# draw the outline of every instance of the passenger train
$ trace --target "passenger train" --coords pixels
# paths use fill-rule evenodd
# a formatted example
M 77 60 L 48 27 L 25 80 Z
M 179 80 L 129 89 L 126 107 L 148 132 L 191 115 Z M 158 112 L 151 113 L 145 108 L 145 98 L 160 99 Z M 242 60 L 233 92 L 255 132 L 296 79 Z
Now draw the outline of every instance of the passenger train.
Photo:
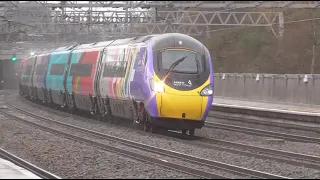
M 208 49 L 197 40 L 187 35 L 176 33 L 167 33 L 169 34 L 153 35 L 86 44 L 78 44 L 67 47 L 63 47 L 33 55 L 21 62 L 20 77 L 20 94 L 25 97 L 38 100 L 44 103 L 66 109 L 73 113 L 86 112 L 102 120 L 113 121 L 115 117 L 129 119 L 143 126 L 145 131 L 153 131 L 156 127 L 173 130 L 178 130 L 185 134 L 194 135 L 195 129 L 201 129 L 210 110 L 213 99 L 214 85 L 213 68 L 211 59 Z

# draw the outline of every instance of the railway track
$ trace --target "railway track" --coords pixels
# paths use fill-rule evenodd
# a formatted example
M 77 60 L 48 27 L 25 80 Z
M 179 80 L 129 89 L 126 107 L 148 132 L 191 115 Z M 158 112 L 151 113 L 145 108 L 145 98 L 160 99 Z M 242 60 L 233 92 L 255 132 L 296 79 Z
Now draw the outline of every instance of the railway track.
M 38 167 L 16 156 L 8 152 L 3 149 L 0 148 L 0 158 L 7 160 L 29 171 L 41 178 L 44 179 L 61 179 L 61 178 L 53 174 Z
M 180 134 L 180 136 L 187 139 L 192 140 L 197 139 L 195 140 L 199 140 L 195 142 L 193 141 L 187 143 L 206 148 L 213 149 L 221 151 L 244 155 L 244 156 L 255 157 L 263 159 L 271 159 L 288 164 L 301 167 L 305 167 L 315 169 L 320 169 L 320 157 L 311 155 L 290 152 L 279 150 L 255 146 L 227 141 L 219 139 L 215 139 L 203 137 L 189 137 L 184 135 L 180 133 L 182 132 L 170 131 L 176 134 Z
M 294 153 L 284 151 L 253 146 L 231 142 L 226 141 L 218 139 L 213 139 L 202 137 L 196 140 L 200 141 L 189 141 L 191 137 L 183 135 L 179 132 L 173 132 L 175 133 L 168 132 L 170 137 L 176 137 L 180 139 L 188 139 L 184 142 L 192 145 L 201 146 L 207 148 L 233 153 L 238 154 L 244 155 L 250 157 L 255 157 L 263 159 L 271 159 L 293 165 L 301 167 L 306 167 L 316 169 L 320 169 L 320 157 L 309 155 Z M 52 113 L 56 113 L 56 110 L 51 109 L 31 102 L 27 101 L 25 102 L 31 105 L 35 105 L 40 108 L 47 110 Z M 157 136 L 162 138 L 167 135 L 159 134 L 153 134 L 153 136 Z M 139 133 L 143 134 L 146 132 L 140 132 Z M 80 118 L 84 118 L 81 115 Z M 198 138 L 197 136 L 193 138 Z M 79 118 L 78 116 L 75 117 Z M 74 116 L 76 115 L 71 115 Z
M 236 132 L 240 132 L 248 134 L 263 136 L 278 138 L 291 141 L 295 141 L 309 143 L 315 143 L 320 144 L 320 139 L 318 138 L 309 137 L 297 135 L 282 133 L 271 131 L 257 129 L 239 126 L 233 125 L 225 124 L 214 122 L 206 122 L 205 125 L 205 127 L 212 128 L 216 128 L 231 131 Z
M 205 166 L 210 168 L 218 169 L 222 171 L 256 178 L 264 178 L 273 179 L 277 178 L 284 179 L 289 179 L 289 178 L 271 174 L 236 166 L 214 161 L 206 159 L 188 155 L 177 152 L 159 148 L 136 142 L 116 137 L 86 129 L 72 125 L 50 119 L 36 115 L 14 106 L 15 105 L 7 104 L 10 107 L 21 113 L 34 118 L 51 123 L 57 124 L 87 134 L 94 136 L 94 137 L 111 141 L 116 142 L 129 147 L 147 152 L 158 154 L 172 158 L 177 158 L 184 162 L 188 162 L 192 164 L 197 164 L 201 166 Z M 126 150 L 117 148 L 101 143 L 84 138 L 76 136 L 50 128 L 15 116 L 1 110 L 6 115 L 28 124 L 32 125 L 50 132 L 70 138 L 88 143 L 92 145 L 108 151 L 112 151 L 116 153 L 136 159 L 153 163 L 169 168 L 175 169 L 190 174 L 195 175 L 199 177 L 206 178 L 226 178 L 226 177 L 211 173 L 212 171 L 208 172 L 196 169 L 166 161 L 150 156 L 146 156 L 141 154 Z
M 249 156 L 254 156 L 258 158 L 267 159 L 271 159 L 275 160 L 289 164 L 302 167 L 306 167 L 316 169 L 320 169 L 320 158 L 319 156 L 315 156 L 303 154 L 284 151 L 266 148 L 254 146 L 238 143 L 232 142 L 216 139 L 205 138 L 201 138 L 199 143 L 197 144 L 204 147 L 211 148 L 218 150 Z
M 219 139 L 214 139 L 203 137 L 189 137 L 186 135 L 181 134 L 181 132 L 173 131 L 168 132 L 174 133 L 170 136 L 176 136 L 173 134 L 179 134 L 183 139 L 192 140 L 199 140 L 195 141 L 186 142 L 189 144 L 202 147 L 204 148 L 213 149 L 225 152 L 230 152 L 230 153 L 242 155 L 250 157 L 254 157 L 262 159 L 269 159 L 288 164 L 296 166 L 309 168 L 316 169 L 320 169 L 320 157 L 318 156 L 309 155 L 278 150 L 261 147 L 227 141 Z
M 282 127 L 298 130 L 310 132 L 320 133 L 319 129 L 320 125 L 318 121 L 310 121 L 304 118 L 306 118 L 307 117 L 302 117 L 299 119 L 292 117 L 295 115 L 291 114 L 287 118 L 275 117 L 268 117 L 250 114 L 250 113 L 241 113 L 227 112 L 229 111 L 224 112 L 221 108 L 221 111 L 211 110 L 211 111 L 208 115 L 208 117 L 222 120 L 227 120 L 230 122 L 232 122 L 244 124 L 254 124 L 266 126 L 277 127 L 284 128 Z

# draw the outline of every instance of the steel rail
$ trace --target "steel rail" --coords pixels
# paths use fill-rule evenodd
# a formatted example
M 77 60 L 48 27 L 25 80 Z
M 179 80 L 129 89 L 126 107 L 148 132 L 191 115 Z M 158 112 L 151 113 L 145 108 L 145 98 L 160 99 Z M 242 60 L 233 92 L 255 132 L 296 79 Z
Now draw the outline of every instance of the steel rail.
M 10 153 L 5 150 L 0 148 L 0 156 L 1 158 L 9 161 L 31 172 L 41 178 L 46 179 L 61 179 L 60 177 L 49 172 L 28 162 Z
M 123 144 L 127 146 L 139 149 L 146 151 L 160 154 L 168 156 L 175 158 L 179 158 L 185 160 L 199 164 L 213 167 L 231 172 L 261 178 L 275 179 L 273 178 L 289 179 L 286 177 L 280 176 L 258 171 L 236 166 L 223 163 L 206 159 L 193 156 L 169 150 L 151 146 L 144 144 L 128 140 L 105 134 L 97 132 L 54 120 L 34 114 L 19 108 L 11 104 L 7 103 L 7 105 L 26 115 L 52 123 L 54 123 L 75 129 L 82 132 L 93 135 L 97 137 L 103 138 Z M 117 153 L 121 153 L 124 155 L 130 154 L 134 157 L 142 159 L 146 161 L 151 161 L 150 157 L 143 156 L 143 155 L 131 152 L 127 152 L 126 150 L 122 150 L 92 141 L 78 137 L 43 126 L 14 116 L 7 113 L 10 116 L 18 120 L 26 122 L 38 127 L 44 129 L 55 132 L 55 133 L 83 141 L 93 144 L 97 146 L 113 150 Z M 211 173 L 205 172 L 199 170 L 195 170 L 191 168 L 181 166 L 181 165 L 165 162 L 161 160 L 153 158 L 152 161 L 160 165 L 177 169 L 181 170 L 185 172 L 191 172 L 195 174 L 196 173 L 202 177 L 213 178 L 226 178 Z

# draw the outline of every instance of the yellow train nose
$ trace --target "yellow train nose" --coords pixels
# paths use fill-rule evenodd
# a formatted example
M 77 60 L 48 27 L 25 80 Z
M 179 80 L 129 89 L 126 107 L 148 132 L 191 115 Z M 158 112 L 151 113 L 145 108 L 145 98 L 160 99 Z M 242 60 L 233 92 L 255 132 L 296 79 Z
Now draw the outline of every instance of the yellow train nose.
M 168 118 L 186 119 L 191 120 L 201 120 L 202 114 L 202 110 L 203 98 L 200 96 L 183 95 L 169 94 L 165 93 L 161 95 L 161 104 L 160 113 L 161 117 Z

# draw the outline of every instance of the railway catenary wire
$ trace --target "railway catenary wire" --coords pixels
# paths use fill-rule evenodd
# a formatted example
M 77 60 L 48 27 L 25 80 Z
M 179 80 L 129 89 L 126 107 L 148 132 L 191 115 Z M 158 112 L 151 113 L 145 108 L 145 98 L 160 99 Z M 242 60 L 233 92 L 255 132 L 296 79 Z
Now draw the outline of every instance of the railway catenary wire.
M 0 158 L 7 160 L 25 169 L 26 169 L 39 177 L 43 179 L 61 179 L 60 177 L 49 172 L 28 162 L 10 153 L 5 150 L 0 148 Z
M 320 169 L 320 157 L 289 152 L 253 146 L 242 144 L 216 139 L 205 138 L 201 137 L 200 139 L 200 143 L 197 142 L 187 141 L 187 143 L 195 145 L 199 145 L 208 148 L 213 148 L 217 150 L 225 151 L 233 153 L 240 154 L 248 156 L 254 156 L 260 158 L 268 159 L 272 159 L 290 164 L 297 166 L 302 166 L 315 169 Z M 27 101 L 28 105 L 30 102 L 40 108 L 44 108 L 49 110 L 50 112 L 54 113 L 55 110 Z M 198 138 L 196 137 L 191 137 L 183 135 L 178 133 L 181 138 Z M 152 134 L 155 136 L 164 136 L 159 134 Z M 215 144 L 222 144 L 223 147 L 217 145 Z M 239 150 L 239 148 L 246 150 L 247 151 Z M 173 136 L 177 135 L 176 131 L 173 135 Z M 301 162 L 305 160 L 307 162 Z M 230 146 L 233 147 L 235 148 L 230 148 Z M 144 131 L 140 133 L 145 133 Z
M 93 131 L 57 121 L 40 116 L 34 114 L 23 110 L 16 107 L 8 103 L 8 106 L 12 107 L 18 111 L 26 115 L 39 119 L 52 123 L 59 124 L 67 127 L 72 128 L 85 133 L 90 134 L 96 137 L 102 138 L 117 142 L 124 145 L 145 151 L 180 159 L 201 165 L 203 165 L 242 175 L 248 175 L 253 177 L 273 179 L 276 178 L 285 179 L 289 178 L 258 171 L 248 169 L 223 163 L 209 160 L 206 159 L 188 155 L 177 152 L 159 148 L 136 142 Z M 202 177 L 211 178 L 225 178 L 218 175 L 186 167 L 176 164 L 162 161 L 157 158 L 154 158 L 131 152 L 121 149 L 116 148 L 79 137 L 66 133 L 43 126 L 14 116 L 8 113 L 2 112 L 18 120 L 25 122 L 54 133 L 60 134 L 69 138 L 75 139 L 86 142 L 104 149 L 110 150 L 123 155 L 130 156 L 133 158 L 151 162 L 164 166 L 180 170 L 181 171 L 189 173 L 192 172 L 192 174 Z

